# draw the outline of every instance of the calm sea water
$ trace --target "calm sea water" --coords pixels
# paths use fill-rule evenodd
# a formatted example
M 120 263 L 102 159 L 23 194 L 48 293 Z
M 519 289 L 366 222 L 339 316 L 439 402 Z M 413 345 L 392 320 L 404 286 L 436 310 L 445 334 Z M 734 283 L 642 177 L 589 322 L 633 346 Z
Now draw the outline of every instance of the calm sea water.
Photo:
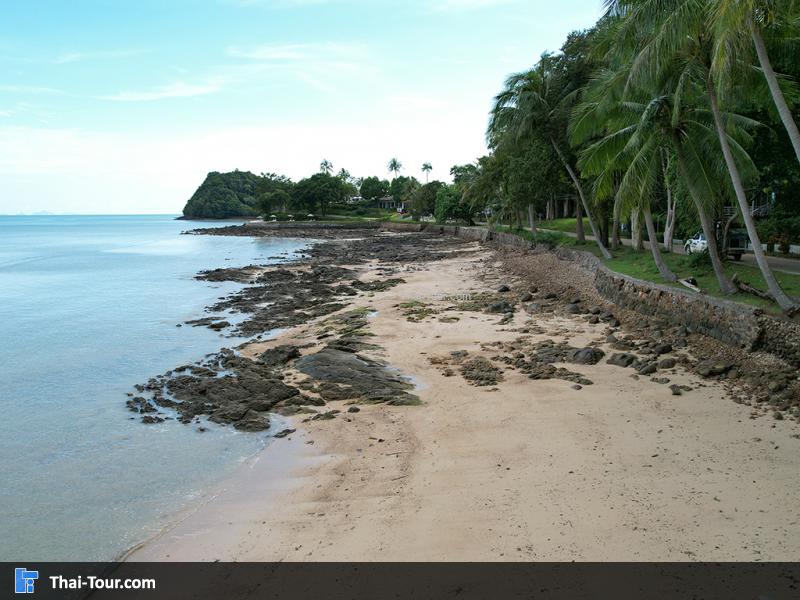
M 195 281 L 192 275 L 205 268 L 274 262 L 273 255 L 298 252 L 306 243 L 301 240 L 255 240 L 247 238 L 179 235 L 183 230 L 210 225 L 177 221 L 171 216 L 45 216 L 39 217 L 0 217 L 0 486 L 0 560 L 107 560 L 158 531 L 176 511 L 190 503 L 266 444 L 269 434 L 245 434 L 209 424 L 207 434 L 173 421 L 148 426 L 132 419 L 124 404 L 132 386 L 175 366 L 198 359 L 222 347 L 239 344 L 205 328 L 175 325 L 201 315 L 204 306 L 238 286 Z

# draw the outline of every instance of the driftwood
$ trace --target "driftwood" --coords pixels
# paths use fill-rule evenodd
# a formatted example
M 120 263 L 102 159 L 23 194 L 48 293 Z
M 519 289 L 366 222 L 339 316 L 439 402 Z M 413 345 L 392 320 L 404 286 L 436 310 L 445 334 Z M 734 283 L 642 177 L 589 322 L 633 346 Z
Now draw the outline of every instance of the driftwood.
M 760 290 L 745 282 L 738 279 L 738 273 L 735 273 L 731 280 L 734 285 L 741 291 L 746 293 L 751 294 L 763 299 L 774 301 L 773 296 L 767 292 Z
M 693 278 L 686 279 L 680 279 L 679 282 L 686 287 L 697 293 L 702 293 L 702 291 L 696 284 L 696 280 Z

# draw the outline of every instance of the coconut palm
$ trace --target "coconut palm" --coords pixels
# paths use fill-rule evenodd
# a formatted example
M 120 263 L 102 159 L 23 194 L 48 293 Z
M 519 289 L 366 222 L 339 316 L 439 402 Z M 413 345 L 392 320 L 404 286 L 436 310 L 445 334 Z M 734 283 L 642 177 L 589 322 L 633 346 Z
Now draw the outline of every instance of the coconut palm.
M 496 147 L 504 135 L 514 136 L 519 139 L 529 136 L 540 136 L 551 145 L 576 189 L 597 244 L 603 257 L 607 259 L 612 256 L 603 243 L 589 206 L 583 185 L 560 140 L 566 131 L 566 121 L 576 90 L 570 88 L 570 84 L 554 72 L 550 55 L 544 55 L 534 69 L 512 75 L 507 79 L 503 91 L 496 96 L 490 119 L 487 135 L 491 147 Z M 582 217 L 579 211 L 578 220 Z
M 779 79 L 772 65 L 764 38 L 764 30 L 777 25 L 795 12 L 795 3 L 777 0 L 712 0 L 710 13 L 713 19 L 716 42 L 713 67 L 717 81 L 724 81 L 735 59 L 746 57 L 750 48 L 754 49 L 759 65 L 768 85 L 771 96 L 794 149 L 798 162 L 800 162 L 800 132 L 781 88 Z
M 593 82 L 587 91 L 586 98 L 576 109 L 570 128 L 572 140 L 578 144 L 603 135 L 584 149 L 578 162 L 582 172 L 596 176 L 594 191 L 597 198 L 614 197 L 615 214 L 628 214 L 638 210 L 643 216 L 648 233 L 651 253 L 663 279 L 674 282 L 676 278 L 664 262 L 659 248 L 651 211 L 650 200 L 657 186 L 669 185 L 664 174 L 664 155 L 674 155 L 697 210 L 704 233 L 709 243 L 709 256 L 722 293 L 732 293 L 737 290 L 726 275 L 715 242 L 715 232 L 706 204 L 720 185 L 713 176 L 721 167 L 709 164 L 707 149 L 715 145 L 715 138 L 709 126 L 708 112 L 682 103 L 686 95 L 681 78 L 665 80 L 663 90 L 651 91 L 628 88 L 623 96 L 618 88 L 621 81 L 618 73 L 606 73 Z M 669 87 L 673 85 L 679 88 L 677 93 Z
M 629 27 L 623 27 L 621 40 L 629 40 L 631 30 L 643 30 L 649 32 L 649 39 L 635 54 L 628 82 L 641 82 L 651 80 L 677 59 L 683 61 L 691 81 L 702 85 L 713 116 L 713 123 L 743 221 L 748 233 L 757 264 L 771 294 L 780 307 L 786 311 L 794 311 L 798 306 L 780 287 L 766 259 L 750 210 L 741 170 L 734 155 L 747 154 L 731 140 L 729 133 L 740 124 L 726 117 L 721 108 L 718 89 L 720 85 L 711 66 L 720 53 L 715 53 L 715 39 L 707 21 L 710 0 L 607 0 L 606 4 L 612 12 L 622 16 Z M 745 77 L 731 62 L 725 78 Z M 724 81 L 722 87 L 728 90 L 734 89 L 729 81 Z
M 424 162 L 421 169 L 425 174 L 426 180 L 426 184 L 429 180 L 429 175 L 433 168 L 430 162 Z
M 324 173 L 329 175 L 333 170 L 333 164 L 325 158 L 320 164 L 320 172 Z
M 399 175 L 399 173 L 403 166 L 401 162 L 396 158 L 392 158 L 389 162 L 387 166 L 388 170 L 393 173 L 395 178 Z

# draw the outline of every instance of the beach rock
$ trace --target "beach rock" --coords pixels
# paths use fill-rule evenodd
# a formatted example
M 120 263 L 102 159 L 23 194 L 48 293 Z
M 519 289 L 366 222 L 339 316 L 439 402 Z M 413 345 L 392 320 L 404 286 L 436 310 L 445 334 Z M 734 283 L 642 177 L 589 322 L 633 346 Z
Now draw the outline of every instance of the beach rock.
M 576 304 L 568 304 L 564 309 L 564 311 L 568 314 L 577 314 L 581 312 L 581 311 L 580 307 Z
M 506 284 L 503 284 L 498 287 L 496 291 L 499 293 L 505 293 L 510 291 L 510 287 Z
M 570 353 L 567 358 L 568 362 L 591 365 L 597 364 L 606 354 L 598 348 L 588 347 L 586 348 L 578 349 Z
M 295 362 L 295 366 L 300 372 L 318 381 L 321 390 L 326 390 L 328 394 L 337 392 L 341 395 L 347 395 L 347 399 L 357 399 L 364 402 L 394 404 L 392 405 L 419 404 L 419 399 L 408 391 L 414 387 L 405 380 L 388 370 L 385 365 L 362 354 L 356 354 L 327 347 L 316 353 L 303 357 Z
M 606 361 L 608 365 L 609 364 L 622 367 L 628 367 L 632 365 L 637 359 L 635 355 L 628 353 L 615 353 Z
M 675 367 L 677 363 L 676 359 L 672 358 L 668 358 L 658 361 L 658 369 L 670 369 Z
M 532 300 L 533 296 L 531 293 L 525 293 L 520 296 L 519 301 L 525 303 L 523 302 L 528 302 Z
M 272 437 L 276 438 L 283 438 L 288 436 L 296 431 L 295 429 L 287 428 L 289 429 L 284 429 L 277 433 Z
M 673 348 L 672 348 L 671 344 L 666 343 L 662 343 L 656 345 L 653 350 L 656 355 L 660 355 L 665 354 L 671 352 Z
M 465 380 L 473 385 L 480 386 L 487 386 L 494 385 L 503 380 L 502 370 L 496 367 L 487 359 L 479 356 L 468 360 L 462 363 L 460 371 Z
M 347 412 L 350 413 L 356 413 L 360 412 L 361 409 L 357 406 L 354 405 L 349 407 Z
M 658 368 L 657 364 L 655 362 L 651 362 L 644 365 L 637 370 L 640 375 L 648 375 L 652 374 L 656 372 Z
M 486 312 L 492 314 L 500 314 L 502 313 L 513 312 L 513 306 L 509 303 L 505 301 L 492 302 L 486 309 Z
M 263 352 L 259 357 L 259 362 L 270 367 L 279 367 L 284 365 L 292 360 L 300 357 L 300 351 L 296 346 L 288 345 L 281 345 Z
M 669 386 L 670 391 L 671 389 L 672 395 L 679 396 L 683 394 L 683 390 L 682 390 L 681 386 L 674 384 Z
M 700 362 L 696 366 L 696 370 L 698 374 L 704 377 L 713 377 L 722 375 L 730 371 L 734 366 L 729 362 L 708 360 Z

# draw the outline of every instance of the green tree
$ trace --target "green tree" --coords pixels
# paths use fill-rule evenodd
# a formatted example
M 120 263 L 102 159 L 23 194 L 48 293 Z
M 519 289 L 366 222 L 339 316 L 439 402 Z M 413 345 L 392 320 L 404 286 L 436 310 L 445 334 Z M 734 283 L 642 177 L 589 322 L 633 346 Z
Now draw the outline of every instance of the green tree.
M 325 173 L 317 173 L 308 178 L 302 180 L 297 183 L 292 192 L 292 202 L 295 208 L 313 213 L 318 212 L 325 216 L 330 205 L 344 200 L 345 194 L 345 187 L 340 179 Z
M 611 254 L 605 246 L 590 209 L 583 185 L 562 140 L 566 134 L 567 119 L 576 91 L 574 83 L 566 80 L 556 68 L 552 56 L 546 54 L 532 70 L 511 75 L 506 81 L 503 91 L 496 96 L 490 119 L 487 135 L 491 147 L 496 147 L 507 135 L 519 139 L 531 136 L 539 136 L 551 145 L 574 185 L 601 253 L 606 258 L 611 258 Z
M 282 188 L 272 192 L 268 192 L 260 194 L 257 201 L 257 205 L 260 215 L 267 218 L 273 211 L 277 210 L 283 212 L 290 204 L 292 199 L 289 193 Z
M 401 162 L 396 158 L 392 158 L 389 162 L 387 166 L 389 172 L 393 173 L 394 177 L 397 178 L 399 173 L 403 166 Z
M 632 69 L 630 80 L 645 81 L 662 72 L 678 59 L 687 65 L 685 72 L 692 82 L 703 86 L 712 115 L 715 129 L 739 209 L 750 239 L 757 264 L 771 294 L 780 307 L 787 311 L 794 311 L 798 306 L 780 287 L 766 259 L 749 205 L 743 175 L 735 157 L 746 153 L 739 146 L 735 147 L 728 134 L 739 125 L 727 118 L 721 106 L 719 90 L 733 91 L 735 87 L 733 81 L 746 82 L 748 72 L 733 68 L 739 64 L 720 58 L 726 52 L 717 49 L 713 29 L 709 27 L 708 14 L 709 2 L 701 0 L 617 0 L 609 3 L 613 11 L 622 16 L 629 31 L 645 31 L 650 33 L 648 40 L 638 51 L 633 63 L 638 68 Z M 722 74 L 713 68 L 714 61 L 727 63 L 731 69 Z
M 368 200 L 373 200 L 384 197 L 389 193 L 389 182 L 386 180 L 382 180 L 375 176 L 365 177 L 361 184 L 360 193 L 362 197 Z
M 433 168 L 430 162 L 424 162 L 421 169 L 425 175 L 426 179 L 426 183 L 428 183 L 429 179 L 429 175 Z
M 323 159 L 320 164 L 320 172 L 325 174 L 328 175 L 333 171 L 333 164 L 329 161 L 327 159 Z
M 413 192 L 410 204 L 412 215 L 417 218 L 421 216 L 433 214 L 435 210 L 437 194 L 439 190 L 444 184 L 439 181 L 433 181 L 419 187 Z

